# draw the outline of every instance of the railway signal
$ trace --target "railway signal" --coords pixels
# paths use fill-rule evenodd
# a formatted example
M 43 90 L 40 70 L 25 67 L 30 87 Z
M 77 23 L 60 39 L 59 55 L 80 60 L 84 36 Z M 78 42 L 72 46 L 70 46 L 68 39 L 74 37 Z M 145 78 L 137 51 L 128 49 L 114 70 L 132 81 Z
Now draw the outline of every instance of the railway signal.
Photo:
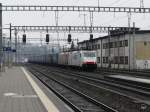
M 48 45 L 49 41 L 49 34 L 46 34 L 46 42 Z
M 22 39 L 23 43 L 26 43 L 26 34 L 23 34 L 23 38 Z
M 90 40 L 93 40 L 93 34 L 90 34 Z
M 68 43 L 70 43 L 72 41 L 71 36 L 71 34 L 68 34 Z

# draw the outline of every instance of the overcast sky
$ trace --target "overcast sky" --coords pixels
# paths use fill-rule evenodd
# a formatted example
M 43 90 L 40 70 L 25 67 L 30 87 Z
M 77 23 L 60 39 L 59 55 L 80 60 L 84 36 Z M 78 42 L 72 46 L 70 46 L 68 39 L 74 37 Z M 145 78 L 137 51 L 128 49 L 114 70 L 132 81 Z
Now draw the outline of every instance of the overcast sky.
M 5 24 L 11 23 L 14 25 L 55 25 L 55 13 L 53 12 L 3 12 L 3 27 L 7 27 L 7 25 Z M 98 0 L 0 0 L 0 2 L 4 5 L 72 5 L 97 6 L 98 4 Z M 107 13 L 102 12 L 98 13 L 94 13 L 94 25 L 105 26 L 127 26 L 128 22 L 127 13 Z M 86 14 L 86 25 L 90 25 L 89 18 L 89 14 L 87 11 L 86 13 L 82 12 L 59 12 L 59 25 L 83 25 L 84 23 L 83 15 L 81 14 Z M 124 6 L 131 7 L 140 7 L 140 0 L 99 0 L 100 2 L 99 6 L 107 6 L 126 7 Z M 150 14 L 132 14 L 132 22 L 136 22 L 136 27 L 140 27 L 142 29 L 149 29 L 150 31 Z M 89 34 L 72 34 L 74 38 L 78 37 L 80 41 L 85 39 L 89 39 Z M 144 7 L 146 7 L 150 8 L 150 0 L 144 0 Z M 61 34 L 59 35 L 63 38 L 67 36 L 66 34 Z M 103 34 L 95 34 L 94 37 L 95 38 Z M 56 34 L 50 34 L 55 38 Z M 37 35 L 36 33 L 36 36 L 39 36 L 39 34 Z

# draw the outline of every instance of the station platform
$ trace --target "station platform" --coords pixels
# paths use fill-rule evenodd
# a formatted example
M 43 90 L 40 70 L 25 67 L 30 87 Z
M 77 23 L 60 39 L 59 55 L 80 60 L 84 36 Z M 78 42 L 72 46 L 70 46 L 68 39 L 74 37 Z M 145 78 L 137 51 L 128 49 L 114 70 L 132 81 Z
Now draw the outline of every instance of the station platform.
M 52 92 L 45 86 L 34 76 L 24 68 L 22 67 L 14 67 L 7 69 L 6 72 L 0 73 L 0 112 L 72 112 L 74 111 L 63 102 Z
M 121 79 L 119 80 L 123 79 L 121 80 L 132 81 L 141 83 L 148 84 L 150 85 L 150 79 L 143 78 L 130 76 L 118 75 L 110 75 L 105 77 L 108 77 L 116 79 Z

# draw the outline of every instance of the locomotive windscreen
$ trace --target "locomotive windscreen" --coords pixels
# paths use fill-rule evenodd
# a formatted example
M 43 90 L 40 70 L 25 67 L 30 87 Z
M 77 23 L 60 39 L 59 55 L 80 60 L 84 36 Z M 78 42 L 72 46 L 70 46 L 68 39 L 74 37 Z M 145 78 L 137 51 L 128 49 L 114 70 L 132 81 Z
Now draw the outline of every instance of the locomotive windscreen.
M 84 57 L 96 57 L 96 56 L 95 52 L 85 52 L 84 55 Z

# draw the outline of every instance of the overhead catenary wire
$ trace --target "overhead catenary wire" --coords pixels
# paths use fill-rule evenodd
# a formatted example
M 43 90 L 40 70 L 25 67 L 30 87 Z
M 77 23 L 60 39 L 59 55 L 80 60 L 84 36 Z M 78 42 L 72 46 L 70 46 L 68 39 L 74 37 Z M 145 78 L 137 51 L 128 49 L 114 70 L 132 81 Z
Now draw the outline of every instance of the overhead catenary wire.
M 108 5 L 111 6 L 113 5 L 118 6 L 122 6 L 126 4 L 127 4 L 128 7 L 129 3 L 129 2 L 135 2 L 136 4 L 136 1 L 132 0 L 117 0 Z M 134 4 L 132 3 L 130 3 L 130 4 Z
M 117 17 L 116 16 L 114 20 L 114 18 L 107 21 L 104 21 L 103 24 L 108 24 L 112 22 L 113 22 L 113 23 L 117 21 L 117 22 L 123 19 L 126 19 L 127 17 L 127 15 L 122 15 L 124 16 Z
M 111 6 L 115 4 L 120 2 L 122 0 L 116 0 L 110 4 L 108 5 Z
M 109 3 L 110 6 L 115 5 L 119 6 L 119 3 L 120 5 L 128 2 L 130 1 L 124 0 L 126 1 L 120 0 L 117 0 L 113 1 L 110 5 Z M 140 0 L 140 8 L 144 8 L 144 1 L 142 0 Z M 114 19 L 111 20 L 107 22 L 115 21 L 114 20 Z M 114 11 L 114 18 L 116 17 L 115 13 L 116 14 Z M 126 17 L 126 16 L 123 16 L 123 18 Z M 133 2 L 133 1 L 132 0 L 132 2 Z M 134 2 L 135 2 L 135 1 L 134 0 Z M 129 16 L 127 16 L 127 17 L 128 17 Z M 117 20 L 118 20 L 118 19 L 117 18 Z

